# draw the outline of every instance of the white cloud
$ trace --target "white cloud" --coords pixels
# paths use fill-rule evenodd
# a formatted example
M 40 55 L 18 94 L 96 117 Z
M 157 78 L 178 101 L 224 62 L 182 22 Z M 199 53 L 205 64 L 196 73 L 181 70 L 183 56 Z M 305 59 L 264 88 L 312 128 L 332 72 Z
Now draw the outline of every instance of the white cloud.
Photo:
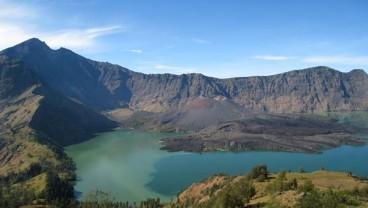
M 0 0 L 1 9 L 0 10 L 0 50 L 7 48 L 33 37 L 38 38 L 46 42 L 49 46 L 54 48 L 63 47 L 69 48 L 73 50 L 79 49 L 92 50 L 96 47 L 99 37 L 114 33 L 122 32 L 126 30 L 126 28 L 119 25 L 110 25 L 97 27 L 75 28 L 70 28 L 67 26 L 54 30 L 45 32 L 45 26 L 41 27 L 47 17 L 47 13 L 44 12 L 45 10 L 30 5 L 25 2 L 15 4 L 14 2 L 4 0 Z
M 10 47 L 21 42 L 30 38 L 35 37 L 33 33 L 34 32 L 25 31 L 25 29 L 20 27 L 16 25 L 3 23 L 0 20 L 0 26 L 1 24 L 0 31 L 0 50 L 5 48 Z
M 191 67 L 185 67 L 169 66 L 160 64 L 156 64 L 154 67 L 155 69 L 168 70 L 173 70 L 177 72 L 175 73 L 192 73 L 196 71 L 196 69 Z
M 193 38 L 192 41 L 199 44 L 211 44 L 211 42 L 207 40 L 195 38 Z
M 0 49 L 7 48 L 33 37 L 39 38 L 47 43 L 50 47 L 55 48 L 64 47 L 72 49 L 86 49 L 94 47 L 96 44 L 96 40 L 98 37 L 114 33 L 121 32 L 121 26 L 118 25 L 112 26 L 97 27 L 84 29 L 67 29 L 46 33 L 30 29 L 24 27 L 20 27 L 14 24 L 1 24 L 0 31 L 0 36 L 1 40 L 0 45 Z
M 60 47 L 64 47 L 72 49 L 85 49 L 93 47 L 96 43 L 96 38 L 106 35 L 114 33 L 121 32 L 121 25 L 115 25 L 111 26 L 98 27 L 83 29 L 67 29 L 54 32 L 46 34 L 38 34 L 37 38 L 38 37 L 43 40 L 51 47 L 56 48 Z
M 133 53 L 139 53 L 137 54 L 142 53 L 143 53 L 143 50 L 137 49 L 133 49 L 129 51 Z
M 35 12 L 35 8 L 31 8 L 27 5 L 17 4 L 15 4 L 9 1 L 4 0 L 0 0 L 1 9 L 0 10 L 0 18 L 14 19 L 25 18 L 33 18 L 37 17 L 38 12 Z
M 262 60 L 278 61 L 291 60 L 289 59 L 293 59 L 296 57 L 286 56 L 282 56 L 266 55 L 260 55 L 258 56 L 253 56 L 248 58 L 250 58 Z
M 353 65 L 368 65 L 368 56 L 348 56 L 338 55 L 336 56 L 313 56 L 307 57 L 302 59 L 302 62 L 314 64 L 334 64 Z

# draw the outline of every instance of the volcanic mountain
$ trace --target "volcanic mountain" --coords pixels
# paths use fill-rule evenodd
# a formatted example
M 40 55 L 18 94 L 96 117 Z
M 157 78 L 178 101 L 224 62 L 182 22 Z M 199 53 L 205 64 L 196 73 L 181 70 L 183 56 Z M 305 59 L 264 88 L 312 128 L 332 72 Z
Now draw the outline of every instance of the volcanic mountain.
M 145 74 L 134 72 L 117 65 L 89 60 L 67 49 L 63 48 L 52 50 L 43 42 L 37 39 L 31 39 L 1 52 L 10 58 L 19 60 L 32 69 L 33 73 L 55 90 L 66 96 L 76 100 L 98 111 L 103 111 L 121 108 L 127 108 L 155 112 L 166 112 L 181 108 L 188 102 L 200 96 L 213 98 L 219 96 L 224 97 L 246 108 L 257 110 L 282 113 L 301 112 L 319 112 L 349 110 L 368 110 L 368 75 L 362 70 L 353 70 L 346 74 L 324 66 L 292 71 L 272 76 L 246 77 L 223 79 L 219 79 L 205 76 L 201 74 L 185 74 L 181 75 L 163 74 Z
M 1 127 L 4 132 L 15 132 L 25 126 L 45 135 L 58 144 L 67 145 L 80 142 L 91 137 L 94 133 L 116 127 L 117 123 L 109 119 L 104 115 L 115 115 L 109 117 L 120 121 L 118 112 L 125 109 L 133 114 L 124 121 L 125 127 L 145 128 L 159 130 L 184 130 L 197 133 L 193 137 L 203 139 L 210 137 L 219 141 L 228 140 L 239 147 L 227 149 L 241 150 L 249 148 L 290 149 L 282 148 L 299 139 L 310 141 L 306 136 L 328 137 L 335 133 L 352 133 L 352 130 L 330 122 L 287 115 L 277 115 L 272 113 L 317 112 L 348 110 L 366 110 L 368 106 L 368 75 L 362 70 L 354 70 L 346 74 L 327 67 L 318 67 L 294 71 L 271 76 L 219 79 L 197 74 L 174 75 L 170 74 L 148 74 L 137 73 L 117 65 L 90 60 L 64 48 L 53 50 L 40 40 L 33 38 L 1 52 L 0 118 L 2 122 Z M 314 151 L 321 147 L 337 146 L 346 143 L 361 143 L 350 136 L 344 135 L 337 142 L 321 139 L 310 149 Z M 259 134 L 251 138 L 259 145 L 247 145 L 239 141 L 251 135 Z M 279 145 L 266 146 L 262 141 L 271 142 L 270 138 L 284 138 L 285 142 L 278 141 Z M 195 147 L 190 150 L 221 149 L 223 145 L 211 147 L 202 144 L 202 148 Z M 175 141 L 191 144 L 184 139 Z M 171 150 L 177 149 L 178 145 L 176 142 Z M 303 151 L 293 147 L 293 151 Z M 292 146 L 305 145 L 301 143 Z

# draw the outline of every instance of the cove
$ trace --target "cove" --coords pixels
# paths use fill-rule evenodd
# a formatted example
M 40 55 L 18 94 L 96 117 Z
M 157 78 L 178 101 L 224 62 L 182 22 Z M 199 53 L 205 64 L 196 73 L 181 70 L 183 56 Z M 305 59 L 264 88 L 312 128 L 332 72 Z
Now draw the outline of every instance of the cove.
M 227 173 L 231 175 L 244 174 L 256 165 L 266 164 L 271 172 L 277 172 L 282 169 L 296 171 L 302 167 L 307 171 L 319 170 L 323 166 L 326 170 L 337 171 L 352 171 L 354 174 L 368 176 L 368 167 L 365 162 L 368 157 L 368 146 L 344 146 L 334 149 L 326 150 L 321 154 L 308 154 L 264 151 L 251 151 L 235 153 L 231 152 L 187 153 L 182 152 L 170 153 L 159 150 L 160 146 L 159 140 L 175 135 L 177 133 L 156 133 L 133 130 L 118 130 L 111 132 L 103 133 L 88 141 L 67 147 L 66 152 L 76 162 L 78 179 L 75 189 L 81 193 L 80 200 L 88 192 L 97 188 L 101 190 L 110 192 L 118 201 L 138 201 L 151 197 L 159 197 L 162 201 L 167 202 L 174 198 L 178 191 L 182 190 L 190 185 L 216 173 Z M 368 127 L 368 112 L 353 112 L 351 113 L 334 113 L 328 115 L 345 123 L 362 127 Z M 360 136 L 368 138 L 366 133 Z

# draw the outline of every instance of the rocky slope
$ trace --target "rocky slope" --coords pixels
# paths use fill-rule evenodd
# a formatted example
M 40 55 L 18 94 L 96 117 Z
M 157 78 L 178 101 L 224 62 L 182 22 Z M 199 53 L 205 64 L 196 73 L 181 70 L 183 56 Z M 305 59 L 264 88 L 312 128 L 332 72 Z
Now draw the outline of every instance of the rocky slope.
M 0 52 L 10 57 L 18 59 L 30 66 L 35 74 L 57 91 L 67 96 L 77 100 L 96 110 L 112 110 L 118 108 L 128 108 L 156 112 L 165 112 L 181 108 L 188 102 L 200 96 L 212 98 L 218 96 L 224 97 L 247 108 L 272 112 L 318 112 L 348 110 L 368 110 L 368 75 L 362 70 L 354 70 L 348 73 L 342 73 L 327 67 L 318 67 L 302 70 L 298 70 L 272 76 L 235 78 L 229 79 L 217 79 L 198 74 L 173 75 L 169 74 L 152 74 L 148 75 L 134 72 L 117 65 L 93 61 L 80 56 L 67 49 L 52 50 L 44 43 L 37 39 L 31 39 L 20 44 Z
M 9 58 L 5 56 L 0 56 L 0 126 L 2 133 L 12 135 L 24 127 L 28 127 L 51 138 L 58 143 L 62 145 L 66 145 L 82 141 L 89 137 L 94 133 L 113 128 L 116 124 L 82 104 L 72 100 L 57 92 L 52 89 L 33 73 L 31 69 L 18 61 Z
M 316 153 L 323 149 L 337 147 L 344 144 L 357 145 L 365 144 L 363 141 L 353 135 L 361 131 L 367 131 L 363 128 L 349 127 L 338 123 L 330 119 L 325 120 L 309 115 L 301 115 L 279 114 L 270 113 L 243 108 L 239 105 L 225 98 L 213 98 L 200 97 L 188 102 L 185 106 L 178 110 L 152 117 L 143 124 L 147 128 L 158 128 L 170 130 L 184 130 L 189 131 L 187 135 L 163 140 L 164 147 L 162 149 L 170 151 L 192 151 L 197 152 L 219 150 L 236 151 L 260 149 L 295 152 Z

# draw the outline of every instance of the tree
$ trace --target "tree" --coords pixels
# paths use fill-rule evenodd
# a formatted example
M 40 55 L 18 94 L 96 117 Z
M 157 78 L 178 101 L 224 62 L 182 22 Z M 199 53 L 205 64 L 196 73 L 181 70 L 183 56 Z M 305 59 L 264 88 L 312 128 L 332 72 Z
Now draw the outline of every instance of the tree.
M 234 184 L 231 188 L 227 188 L 223 194 L 223 206 L 228 208 L 232 208 L 243 207 L 245 203 L 246 204 L 249 203 L 250 199 L 256 194 L 255 188 L 251 181 L 247 179 L 241 179 L 240 181 Z
M 260 182 L 262 182 L 266 180 L 268 176 L 267 166 L 265 165 L 260 165 L 258 166 L 254 166 L 251 171 L 247 174 L 247 178 L 250 179 L 255 179 Z
M 308 180 L 305 180 L 304 184 L 300 186 L 299 186 L 298 190 L 301 192 L 307 193 L 308 192 L 312 192 L 314 189 L 314 184 L 313 184 L 311 179 L 306 179 Z
M 279 173 L 277 178 L 271 183 L 266 187 L 266 191 L 271 194 L 278 193 L 290 190 L 295 190 L 298 186 L 297 181 L 295 178 L 287 180 L 286 173 L 286 171 L 285 170 L 281 170 Z
M 81 203 L 81 207 L 84 208 L 102 208 L 113 207 L 113 205 L 115 201 L 112 197 L 110 193 L 102 191 L 102 190 L 97 189 L 93 191 L 92 191 L 86 195 L 85 199 L 83 203 Z

